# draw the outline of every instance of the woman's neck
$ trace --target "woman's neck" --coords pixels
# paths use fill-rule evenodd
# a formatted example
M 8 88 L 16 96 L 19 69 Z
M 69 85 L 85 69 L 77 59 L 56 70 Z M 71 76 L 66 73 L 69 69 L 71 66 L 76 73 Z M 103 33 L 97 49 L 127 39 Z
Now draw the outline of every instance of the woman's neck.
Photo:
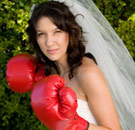
M 69 71 L 69 67 L 66 56 L 65 58 L 62 59 L 56 62 L 57 66 L 60 68 L 60 72 L 61 72 L 60 76 L 64 78 L 68 73 Z

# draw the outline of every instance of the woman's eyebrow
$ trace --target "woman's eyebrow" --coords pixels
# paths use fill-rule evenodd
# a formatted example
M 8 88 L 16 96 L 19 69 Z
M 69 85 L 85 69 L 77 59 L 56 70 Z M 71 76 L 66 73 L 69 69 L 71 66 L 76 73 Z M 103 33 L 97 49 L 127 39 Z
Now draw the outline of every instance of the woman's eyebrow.
M 52 30 L 55 30 L 60 29 L 57 27 L 54 29 Z
M 35 31 L 40 32 L 44 32 L 44 30 L 38 29 Z M 60 28 L 57 27 L 51 30 L 54 31 Z

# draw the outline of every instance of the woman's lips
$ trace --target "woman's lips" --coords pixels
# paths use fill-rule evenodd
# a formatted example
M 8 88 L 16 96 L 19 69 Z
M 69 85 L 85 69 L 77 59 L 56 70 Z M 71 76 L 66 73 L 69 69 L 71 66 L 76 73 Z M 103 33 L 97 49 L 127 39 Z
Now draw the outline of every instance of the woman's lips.
M 50 54 L 52 54 L 57 53 L 55 52 L 59 49 L 54 49 L 50 50 L 48 50 L 46 51 Z

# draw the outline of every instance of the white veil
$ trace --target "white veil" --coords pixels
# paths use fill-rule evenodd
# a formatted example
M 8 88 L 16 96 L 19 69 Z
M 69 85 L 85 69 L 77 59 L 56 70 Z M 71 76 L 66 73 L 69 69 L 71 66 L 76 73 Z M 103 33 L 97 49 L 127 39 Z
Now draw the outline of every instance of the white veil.
M 56 0 L 54 1 L 64 2 L 70 9 L 74 15 L 78 14 L 82 14 L 84 16 L 78 15 L 76 20 L 78 24 L 82 26 L 84 32 L 86 32 L 84 35 L 87 41 L 88 41 L 86 47 L 86 52 L 88 52 L 92 53 L 95 57 L 97 61 L 99 67 L 102 71 L 104 74 L 106 78 L 117 110 L 121 124 L 122 129 L 125 130 L 134 130 L 135 128 L 135 64 L 127 49 L 124 45 L 122 41 L 115 32 L 111 26 L 108 22 L 95 5 L 92 0 Z

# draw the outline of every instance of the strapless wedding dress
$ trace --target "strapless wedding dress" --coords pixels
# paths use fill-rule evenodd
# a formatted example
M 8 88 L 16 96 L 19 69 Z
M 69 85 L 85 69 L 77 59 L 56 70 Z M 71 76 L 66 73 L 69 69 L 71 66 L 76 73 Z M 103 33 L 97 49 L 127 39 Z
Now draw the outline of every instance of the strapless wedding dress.
M 78 104 L 77 111 L 78 115 L 85 119 L 86 120 L 90 123 L 94 124 L 98 124 L 97 123 L 93 115 L 90 110 L 89 105 L 88 107 L 88 102 L 84 100 L 80 99 L 77 99 Z

